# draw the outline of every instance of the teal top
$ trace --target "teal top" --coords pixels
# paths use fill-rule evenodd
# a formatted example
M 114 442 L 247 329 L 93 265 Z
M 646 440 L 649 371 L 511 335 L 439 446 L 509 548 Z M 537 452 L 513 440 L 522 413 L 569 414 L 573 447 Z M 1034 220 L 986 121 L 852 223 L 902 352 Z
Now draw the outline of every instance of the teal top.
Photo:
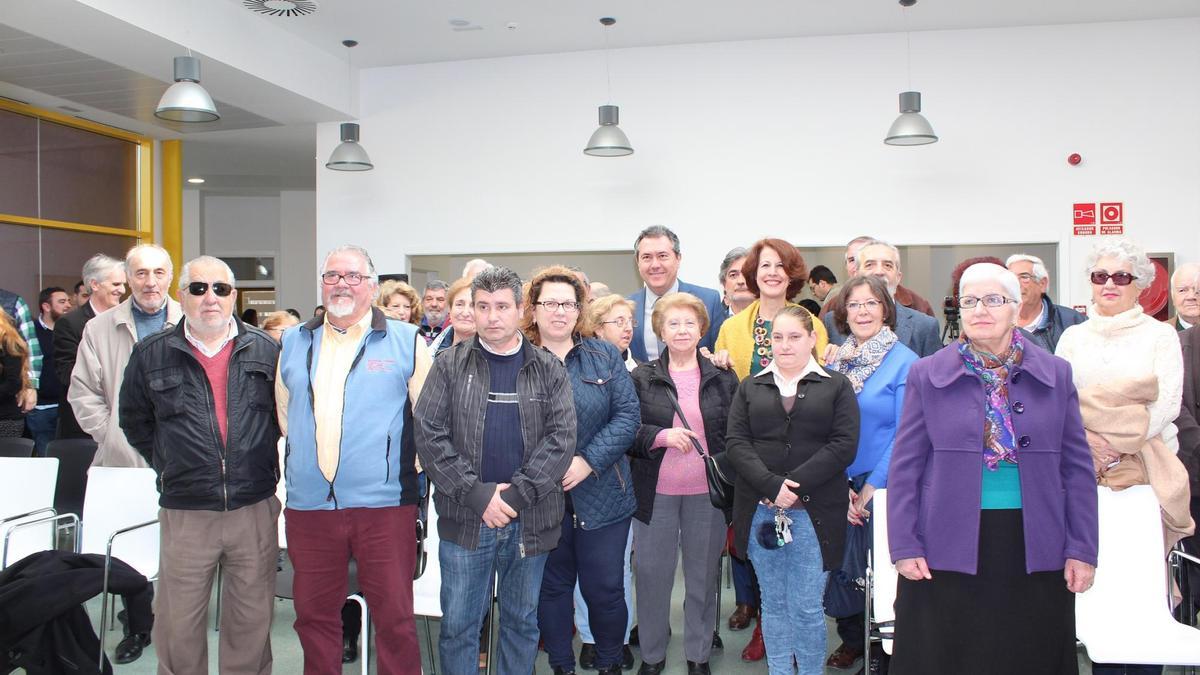
M 1000 461 L 995 471 L 989 470 L 985 462 L 982 466 L 982 474 L 981 509 L 1022 509 L 1022 504 L 1019 468 L 1017 464 L 1005 461 Z

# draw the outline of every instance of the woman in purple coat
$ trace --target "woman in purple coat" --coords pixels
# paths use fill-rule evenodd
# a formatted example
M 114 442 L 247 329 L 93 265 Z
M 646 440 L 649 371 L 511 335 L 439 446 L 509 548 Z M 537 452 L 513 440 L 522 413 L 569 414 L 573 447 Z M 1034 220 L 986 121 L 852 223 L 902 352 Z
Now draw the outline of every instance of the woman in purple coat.
M 1074 593 L 1084 592 L 1092 583 L 1098 543 L 1096 487 L 1069 364 L 1022 338 L 1015 328 L 1021 297 L 1017 277 L 999 265 L 984 263 L 971 266 L 961 277 L 959 294 L 964 337 L 911 367 L 890 469 L 887 500 L 890 553 L 900 575 L 896 599 L 895 650 L 890 670 L 894 675 L 951 673 L 1053 675 L 1077 672 L 1074 632 Z

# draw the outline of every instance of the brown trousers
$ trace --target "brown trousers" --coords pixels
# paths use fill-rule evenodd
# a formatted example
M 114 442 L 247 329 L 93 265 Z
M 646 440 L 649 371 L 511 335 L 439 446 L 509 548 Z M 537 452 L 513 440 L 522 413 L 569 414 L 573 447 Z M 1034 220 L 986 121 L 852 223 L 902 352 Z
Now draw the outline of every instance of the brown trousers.
M 219 564 L 222 571 L 222 589 L 218 671 L 224 675 L 268 675 L 273 667 L 270 640 L 279 547 L 277 525 L 281 506 L 274 496 L 249 506 L 227 512 L 160 509 L 161 559 L 152 636 L 159 664 L 159 675 L 208 675 L 207 635 L 208 611 L 214 578 Z

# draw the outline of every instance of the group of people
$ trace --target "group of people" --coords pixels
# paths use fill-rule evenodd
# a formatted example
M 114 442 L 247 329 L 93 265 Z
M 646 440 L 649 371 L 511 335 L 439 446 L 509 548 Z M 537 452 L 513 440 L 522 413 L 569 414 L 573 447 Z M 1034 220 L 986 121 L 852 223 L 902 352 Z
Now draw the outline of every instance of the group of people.
M 689 675 L 711 672 L 721 552 L 736 558 L 737 604 L 730 627 L 757 627 L 742 657 L 766 660 L 770 674 L 815 673 L 852 666 L 866 651 L 861 606 L 835 615 L 841 646 L 828 654 L 825 623 L 831 573 L 847 566 L 847 543 L 870 531 L 876 490 L 888 489 L 889 552 L 899 572 L 892 673 L 1075 673 L 1074 595 L 1090 588 L 1098 560 L 1097 483 L 1116 489 L 1148 482 L 1161 502 L 1166 545 L 1192 541 L 1200 437 L 1195 398 L 1200 267 L 1184 264 L 1173 274 L 1174 326 L 1154 320 L 1137 303 L 1156 271 L 1144 251 L 1126 240 L 1105 241 L 1087 261 L 1093 297 L 1086 316 L 1051 302 L 1045 263 L 1027 254 L 963 265 L 953 291 L 963 335 L 944 347 L 930 304 L 903 285 L 899 251 L 887 242 L 863 236 L 847 244 L 843 282 L 824 266 L 810 271 L 795 245 L 770 237 L 730 252 L 719 268 L 720 291 L 680 281 L 681 241 L 670 229 L 655 225 L 638 234 L 633 253 L 644 287 L 624 299 L 570 267 L 548 266 L 524 281 L 514 271 L 473 260 L 457 282 L 430 281 L 421 296 L 405 282 L 380 282 L 368 252 L 352 245 L 331 250 L 319 269 L 323 311 L 302 324 L 286 313 L 271 314 L 258 329 L 236 317 L 236 279 L 224 261 L 201 255 L 180 271 L 178 301 L 167 297 L 174 271 L 165 250 L 142 244 L 121 262 L 98 254 L 82 270 L 91 298 L 69 313 L 57 290 L 42 296 L 53 338 L 22 339 L 20 304 L 0 326 L 5 405 L 36 411 L 50 358 L 62 388 L 57 434 L 86 433 L 98 441 L 97 465 L 153 467 L 159 477 L 162 559 L 153 626 L 129 625 L 117 661 L 154 642 L 163 672 L 207 673 L 204 612 L 218 564 L 224 575 L 219 664 L 221 673 L 268 673 L 279 516 L 283 513 L 306 673 L 340 673 L 344 649 L 342 617 L 351 559 L 372 614 L 380 673 L 420 673 L 412 596 L 420 507 L 430 490 L 438 518 L 442 618 L 437 650 L 442 669 L 454 675 L 477 672 L 481 628 L 496 593 L 500 636 L 492 651 L 498 673 L 530 673 L 542 641 L 555 675 L 590 667 L 611 675 L 634 666 L 630 643 L 641 648 L 640 675 L 666 669 L 673 587 L 681 563 L 684 588 L 683 650 Z M 807 285 L 821 302 L 813 311 L 793 301 Z M 732 501 L 714 495 L 718 474 L 732 483 Z M 1128 666 L 1097 664 L 1092 672 L 1139 672 Z M 286 509 L 275 496 L 280 476 L 286 481 Z M 578 660 L 571 644 L 576 628 L 585 644 Z

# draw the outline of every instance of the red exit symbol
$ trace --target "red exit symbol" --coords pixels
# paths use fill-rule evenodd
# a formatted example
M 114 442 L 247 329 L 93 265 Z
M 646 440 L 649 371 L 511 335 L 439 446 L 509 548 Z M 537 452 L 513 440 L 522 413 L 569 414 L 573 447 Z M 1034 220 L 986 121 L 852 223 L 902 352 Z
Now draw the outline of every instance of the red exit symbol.
M 1096 225 L 1096 203 L 1075 203 L 1073 210 L 1073 225 Z
M 1119 202 L 1115 203 L 1100 203 L 1100 224 L 1123 224 L 1123 203 Z

